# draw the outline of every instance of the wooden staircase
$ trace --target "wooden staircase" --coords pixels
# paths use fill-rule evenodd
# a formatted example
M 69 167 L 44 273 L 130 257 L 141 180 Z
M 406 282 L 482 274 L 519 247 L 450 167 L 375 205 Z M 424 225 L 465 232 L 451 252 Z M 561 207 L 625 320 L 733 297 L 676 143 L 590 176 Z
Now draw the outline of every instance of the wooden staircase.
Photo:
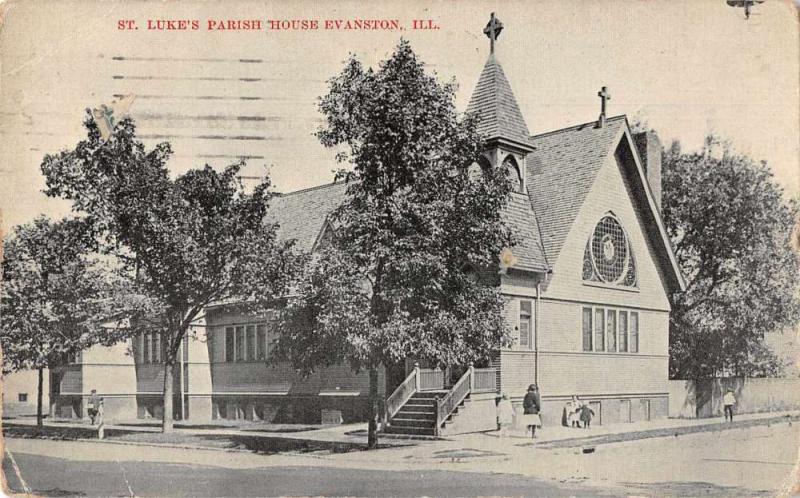
M 384 432 L 392 434 L 421 435 L 426 435 L 433 436 L 436 432 L 436 397 L 440 398 L 447 394 L 447 390 L 437 390 L 435 391 L 428 391 L 416 392 L 412 396 L 391 419 L 391 425 L 387 427 Z
M 438 436 L 446 432 L 448 425 L 453 423 L 459 412 L 465 410 L 472 393 L 497 393 L 497 369 L 476 369 L 471 366 L 459 380 L 449 389 L 445 389 L 443 372 L 439 370 L 423 370 L 417 365 L 408 377 L 386 400 L 383 412 L 383 432 L 389 434 L 399 434 L 413 436 Z

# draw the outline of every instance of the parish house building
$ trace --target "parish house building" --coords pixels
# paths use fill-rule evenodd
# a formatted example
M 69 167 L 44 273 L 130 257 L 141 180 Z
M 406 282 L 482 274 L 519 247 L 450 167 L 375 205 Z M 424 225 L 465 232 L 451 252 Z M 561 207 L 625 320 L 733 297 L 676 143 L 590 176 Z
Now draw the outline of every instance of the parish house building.
M 485 31 L 492 41 L 492 51 L 482 70 L 467 111 L 478 115 L 480 130 L 488 140 L 482 167 L 505 168 L 515 187 L 503 216 L 518 236 L 511 266 L 498 273 L 497 282 L 506 300 L 506 319 L 515 339 L 511 347 L 494 352 L 489 365 L 455 366 L 441 370 L 415 366 L 412 358 L 403 365 L 380 370 L 381 397 L 386 398 L 384 420 L 387 431 L 425 434 L 492 429 L 495 423 L 494 410 L 496 396 L 504 391 L 518 406 L 529 384 L 538 383 L 543 403 L 542 416 L 545 425 L 560 424 L 563 404 L 575 395 L 589 403 L 595 414 L 595 424 L 639 421 L 668 416 L 669 295 L 685 287 L 660 215 L 662 145 L 652 132 L 633 134 L 625 116 L 605 117 L 606 90 L 599 92 L 604 107 L 599 119 L 558 130 L 531 133 L 493 48 L 501 26 L 494 16 Z M 247 316 L 228 304 L 209 307 L 193 332 L 198 336 L 185 341 L 174 380 L 176 417 L 194 420 L 234 419 L 308 422 L 365 420 L 369 380 L 365 372 L 355 374 L 346 366 L 329 368 L 302 379 L 287 365 L 268 365 L 275 316 Z M 160 418 L 163 375 L 159 337 L 140 337 L 110 348 L 96 347 L 86 351 L 74 362 L 51 371 L 50 398 L 52 416 L 86 417 L 86 402 L 92 388 L 104 397 L 107 418 Z M 298 247 L 311 252 L 324 239 L 327 215 L 344 200 L 346 184 L 333 183 L 278 196 L 270 206 L 283 238 L 296 240 Z

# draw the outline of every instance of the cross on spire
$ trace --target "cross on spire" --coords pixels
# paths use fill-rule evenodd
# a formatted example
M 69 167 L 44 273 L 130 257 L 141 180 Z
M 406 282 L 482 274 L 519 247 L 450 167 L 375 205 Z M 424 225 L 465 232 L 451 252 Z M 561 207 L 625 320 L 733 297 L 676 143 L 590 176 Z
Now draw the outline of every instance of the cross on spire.
M 491 12 L 490 21 L 489 21 L 483 31 L 490 40 L 490 53 L 494 54 L 495 42 L 499 36 L 503 28 L 503 24 L 499 19 L 495 17 L 495 13 Z
M 606 86 L 602 86 L 601 91 L 597 94 L 601 99 L 601 111 L 598 123 L 598 127 L 602 128 L 605 124 L 606 118 L 606 107 L 607 101 L 611 99 L 611 96 Z

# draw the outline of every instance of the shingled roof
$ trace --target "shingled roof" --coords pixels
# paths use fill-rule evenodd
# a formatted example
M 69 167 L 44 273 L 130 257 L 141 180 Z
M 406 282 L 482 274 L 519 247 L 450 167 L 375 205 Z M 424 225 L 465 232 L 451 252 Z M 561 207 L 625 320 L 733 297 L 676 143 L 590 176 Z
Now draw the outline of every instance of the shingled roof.
M 518 142 L 527 143 L 529 136 L 528 128 L 514 96 L 513 92 L 501 66 L 495 56 L 491 53 L 481 73 L 467 109 L 467 113 L 478 115 L 478 131 L 488 139 L 501 138 L 511 139 Z
M 526 163 L 530 197 L 541 231 L 542 241 L 547 259 L 552 262 L 556 261 L 569 231 L 613 145 L 626 123 L 625 115 L 607 119 L 605 127 L 598 128 L 596 121 L 530 137 L 531 143 L 536 149 L 527 156 Z
M 328 215 L 344 201 L 347 183 L 343 182 L 322 185 L 286 194 L 281 194 L 273 199 L 269 210 L 270 216 L 268 221 L 279 222 L 278 237 L 281 240 L 295 239 L 297 248 L 307 252 L 312 250 L 317 239 L 320 235 Z
M 297 249 L 305 251 L 312 250 L 324 227 L 328 215 L 343 202 L 346 194 L 346 182 L 327 184 L 277 196 L 271 202 L 269 221 L 279 223 L 278 237 L 282 240 L 295 239 Z M 541 242 L 539 238 L 539 228 L 529 200 L 525 195 L 512 194 L 503 216 L 517 238 L 518 243 L 512 250 L 518 261 L 514 268 L 531 271 L 543 271 L 548 268 Z
M 540 231 L 537 218 L 532 208 L 529 196 L 517 193 L 512 193 L 503 214 L 504 219 L 511 229 L 516 238 L 517 244 L 512 248 L 512 252 L 517 259 L 514 269 L 542 272 L 547 271 L 549 267 L 540 237 Z

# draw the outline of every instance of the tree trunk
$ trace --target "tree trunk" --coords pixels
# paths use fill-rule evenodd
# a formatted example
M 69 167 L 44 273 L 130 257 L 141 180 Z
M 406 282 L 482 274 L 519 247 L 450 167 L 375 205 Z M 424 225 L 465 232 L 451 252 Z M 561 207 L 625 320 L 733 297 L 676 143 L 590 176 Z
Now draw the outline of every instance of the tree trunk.
M 169 433 L 173 431 L 173 386 L 174 382 L 173 375 L 173 363 L 169 361 L 165 361 L 164 368 L 163 408 L 162 423 L 162 433 Z
M 38 370 L 38 381 L 37 404 L 37 427 L 43 427 L 43 369 L 41 366 Z
M 378 401 L 378 372 L 377 368 L 369 368 L 369 411 L 368 434 L 368 440 L 367 449 L 376 449 L 378 442 L 377 430 L 378 426 L 377 420 L 379 415 Z

